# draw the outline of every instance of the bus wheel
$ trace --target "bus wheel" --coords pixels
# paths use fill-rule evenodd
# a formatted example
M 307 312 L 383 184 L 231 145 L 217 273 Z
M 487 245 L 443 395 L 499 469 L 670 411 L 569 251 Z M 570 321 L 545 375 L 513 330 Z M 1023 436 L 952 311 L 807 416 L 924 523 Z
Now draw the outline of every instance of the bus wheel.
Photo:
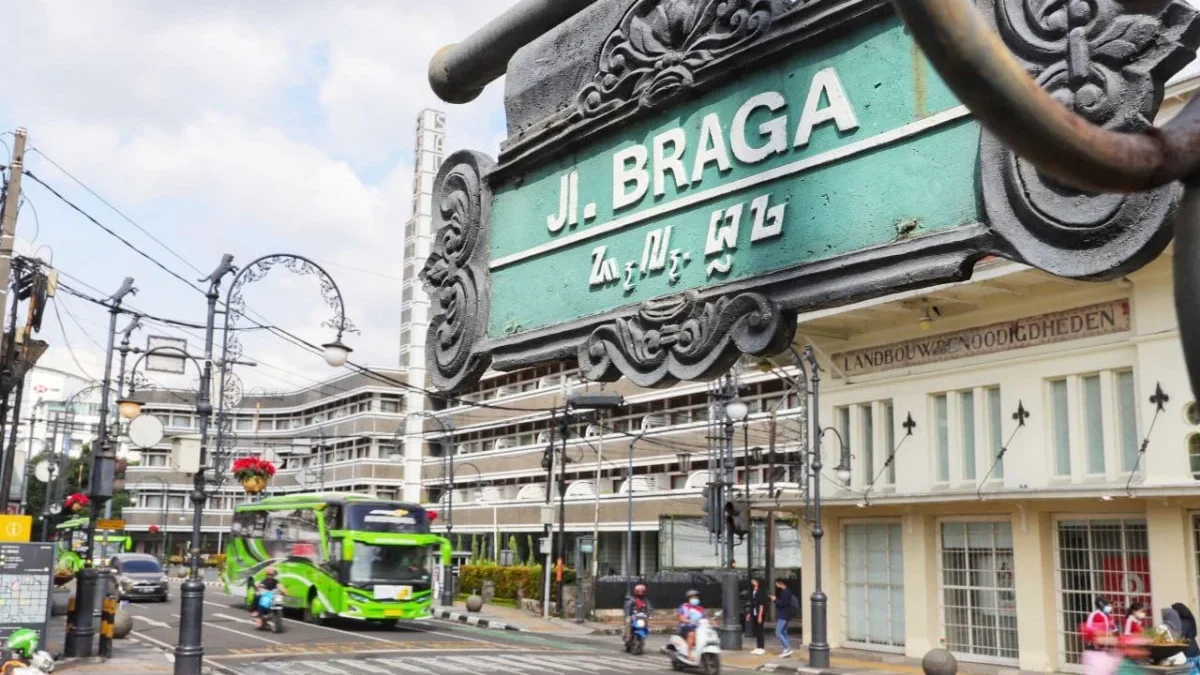
M 386 630 L 394 630 L 399 622 L 394 619 L 385 619 L 383 620 L 379 620 L 375 622 L 378 626 Z

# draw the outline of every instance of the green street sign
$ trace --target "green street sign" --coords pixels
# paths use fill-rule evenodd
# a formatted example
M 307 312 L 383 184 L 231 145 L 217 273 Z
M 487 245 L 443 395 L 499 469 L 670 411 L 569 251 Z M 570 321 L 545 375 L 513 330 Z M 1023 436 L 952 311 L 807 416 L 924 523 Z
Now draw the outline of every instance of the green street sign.
M 509 133 L 497 161 L 472 150 L 447 156 L 437 176 L 434 198 L 435 244 L 421 275 L 433 303 L 426 363 L 435 386 L 450 391 L 466 389 L 489 368 L 505 370 L 574 359 L 587 380 L 628 378 L 645 387 L 719 376 L 743 354 L 770 355 L 789 347 L 802 312 L 969 277 L 975 261 L 994 255 L 1022 262 L 1063 277 L 1108 279 L 1138 269 L 1165 249 L 1182 190 L 1178 183 L 1124 196 L 1083 193 L 1050 180 L 983 131 L 931 67 L 886 2 L 873 0 L 607 0 L 561 16 L 553 8 L 521 9 L 484 33 L 510 25 L 541 26 L 541 36 L 511 52 L 487 36 L 435 56 L 429 75 L 439 95 L 461 102 L 479 93 L 455 82 L 487 83 L 494 59 L 506 63 L 505 106 Z M 1158 111 L 1164 83 L 1193 57 L 1200 40 L 1198 12 L 1180 0 L 1144 7 L 1110 2 L 1079 13 L 1031 0 L 991 0 L 979 4 L 1021 67 L 1074 113 L 1111 131 L 1143 132 Z
M 798 51 L 774 65 L 643 121 L 496 188 L 491 220 L 489 337 L 499 337 L 569 321 L 660 296 L 762 274 L 981 220 L 975 175 L 980 132 L 894 18 L 810 51 Z

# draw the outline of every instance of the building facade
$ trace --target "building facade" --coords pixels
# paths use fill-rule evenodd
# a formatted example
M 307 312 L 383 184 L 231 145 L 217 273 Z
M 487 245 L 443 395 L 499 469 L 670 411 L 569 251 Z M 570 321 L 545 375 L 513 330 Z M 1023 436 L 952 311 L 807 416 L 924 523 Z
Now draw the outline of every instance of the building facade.
M 267 495 L 295 492 L 350 492 L 375 495 L 382 499 L 397 499 L 402 495 L 405 475 L 401 428 L 405 398 L 400 390 L 358 373 L 336 378 L 301 390 L 287 393 L 247 394 L 231 415 L 234 438 L 223 446 L 230 459 L 257 455 L 275 463 L 279 471 L 269 483 Z M 142 413 L 154 415 L 162 421 L 166 432 L 162 443 L 139 451 L 126 474 L 126 487 L 134 500 L 122 515 L 139 551 L 180 555 L 186 552 L 191 537 L 192 507 L 190 499 L 193 477 L 172 468 L 171 453 L 176 438 L 197 436 L 197 425 L 192 392 L 160 390 L 150 392 Z M 232 476 L 223 476 L 224 482 L 212 486 L 203 521 L 202 549 L 207 552 L 220 551 L 230 527 L 234 507 L 253 499 Z M 216 448 L 215 422 L 210 433 L 210 448 Z M 402 372 L 383 372 L 390 378 L 403 378 Z

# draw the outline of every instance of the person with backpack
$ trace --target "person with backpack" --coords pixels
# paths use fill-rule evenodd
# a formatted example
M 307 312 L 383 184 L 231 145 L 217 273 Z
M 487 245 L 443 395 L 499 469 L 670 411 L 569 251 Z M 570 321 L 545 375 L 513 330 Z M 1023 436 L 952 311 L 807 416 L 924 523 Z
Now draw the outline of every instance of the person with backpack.
M 790 646 L 790 640 L 788 634 L 788 623 L 799 613 L 799 598 L 789 590 L 784 580 L 776 580 L 776 594 L 771 596 L 776 608 L 776 635 L 782 644 L 781 658 L 786 658 L 792 656 L 793 652 Z

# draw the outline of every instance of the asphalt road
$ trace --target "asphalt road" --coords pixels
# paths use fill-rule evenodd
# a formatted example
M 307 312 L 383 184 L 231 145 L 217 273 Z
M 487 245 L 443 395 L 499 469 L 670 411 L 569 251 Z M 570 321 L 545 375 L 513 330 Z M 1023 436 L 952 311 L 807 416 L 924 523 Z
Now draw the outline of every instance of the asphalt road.
M 284 634 L 259 632 L 243 607 L 243 600 L 211 588 L 206 590 L 203 633 L 207 661 L 229 675 L 256 675 L 279 673 L 294 675 L 591 675 L 671 672 L 666 656 L 650 652 L 638 658 L 623 654 L 617 637 L 568 638 L 557 635 L 488 630 L 437 621 L 401 622 L 394 630 L 347 621 L 321 626 L 303 623 L 297 619 L 286 622 Z M 175 585 L 170 603 L 135 603 L 128 606 L 134 617 L 134 638 L 164 648 L 172 648 L 178 639 L 179 593 Z

